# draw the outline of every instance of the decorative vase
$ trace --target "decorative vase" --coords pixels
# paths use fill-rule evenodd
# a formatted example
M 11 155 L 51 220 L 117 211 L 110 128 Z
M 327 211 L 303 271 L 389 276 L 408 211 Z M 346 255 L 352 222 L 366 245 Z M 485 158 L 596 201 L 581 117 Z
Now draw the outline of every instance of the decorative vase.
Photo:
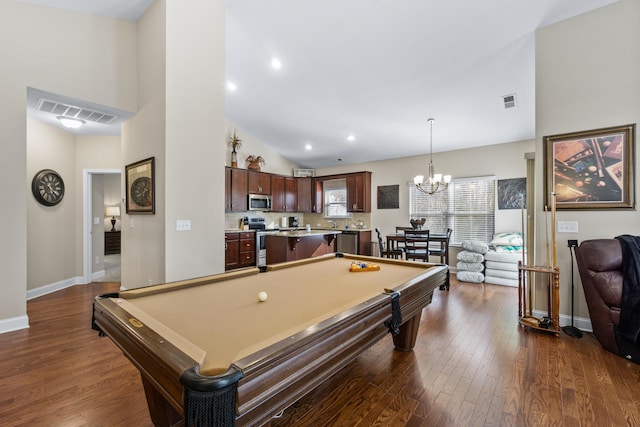
M 237 168 L 237 154 L 235 150 L 236 149 L 234 149 L 231 154 L 231 167 L 233 168 Z
M 248 169 L 253 170 L 260 171 L 261 169 L 260 162 L 256 162 L 258 161 L 254 162 L 249 162 L 248 167 Z

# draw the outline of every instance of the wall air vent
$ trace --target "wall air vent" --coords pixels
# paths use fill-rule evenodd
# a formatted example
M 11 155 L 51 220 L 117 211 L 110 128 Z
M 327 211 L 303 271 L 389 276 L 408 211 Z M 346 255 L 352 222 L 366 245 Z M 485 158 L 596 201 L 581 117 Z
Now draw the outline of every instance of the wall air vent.
M 515 94 L 506 95 L 501 98 L 503 98 L 504 106 L 505 109 L 513 108 L 517 106 L 516 99 L 516 94 L 514 93 Z
M 70 117 L 102 124 L 109 124 L 115 120 L 118 116 L 98 111 L 66 104 L 41 98 L 36 105 L 37 110 L 54 114 L 57 116 L 63 116 Z

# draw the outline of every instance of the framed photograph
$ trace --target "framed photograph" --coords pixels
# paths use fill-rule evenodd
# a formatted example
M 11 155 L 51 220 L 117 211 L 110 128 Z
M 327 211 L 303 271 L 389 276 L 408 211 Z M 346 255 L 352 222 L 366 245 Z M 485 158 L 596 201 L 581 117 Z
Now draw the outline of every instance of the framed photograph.
M 635 124 L 627 125 L 544 137 L 544 183 L 546 208 L 550 208 L 552 191 L 556 196 L 556 206 L 557 210 L 606 209 L 635 209 L 634 164 Z
M 132 164 L 126 165 L 126 212 L 129 214 L 155 214 L 155 180 L 154 157 L 152 157 Z

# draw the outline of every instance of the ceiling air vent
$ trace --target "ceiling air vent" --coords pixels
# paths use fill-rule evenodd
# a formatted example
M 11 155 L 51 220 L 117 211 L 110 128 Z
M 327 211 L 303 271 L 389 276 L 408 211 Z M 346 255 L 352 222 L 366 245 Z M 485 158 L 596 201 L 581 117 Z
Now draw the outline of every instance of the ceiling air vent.
M 516 107 L 516 94 L 514 93 L 515 94 L 506 95 L 502 97 L 503 99 L 505 109 L 513 108 Z
M 36 109 L 39 111 L 48 112 L 60 116 L 64 116 L 104 124 L 109 124 L 118 117 L 115 115 L 80 107 L 73 106 L 66 104 L 41 98 L 36 105 Z

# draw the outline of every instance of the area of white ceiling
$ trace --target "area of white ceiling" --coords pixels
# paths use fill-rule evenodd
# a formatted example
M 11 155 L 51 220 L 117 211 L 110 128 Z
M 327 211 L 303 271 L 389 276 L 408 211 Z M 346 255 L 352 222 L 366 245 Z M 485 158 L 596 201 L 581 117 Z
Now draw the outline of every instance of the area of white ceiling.
M 345 164 L 428 153 L 429 148 L 428 117 L 434 117 L 433 150 L 438 152 L 535 138 L 535 29 L 618 1 L 611 0 L 370 0 L 226 0 L 227 79 L 238 87 L 226 94 L 227 119 L 303 168 L 336 165 L 338 157 Z M 21 0 L 44 5 L 136 20 L 152 0 Z M 502 96 L 517 94 L 516 108 L 505 109 Z M 270 64 L 272 57 L 280 58 L 282 69 L 274 70 Z M 355 141 L 346 141 L 347 134 L 355 135 Z

